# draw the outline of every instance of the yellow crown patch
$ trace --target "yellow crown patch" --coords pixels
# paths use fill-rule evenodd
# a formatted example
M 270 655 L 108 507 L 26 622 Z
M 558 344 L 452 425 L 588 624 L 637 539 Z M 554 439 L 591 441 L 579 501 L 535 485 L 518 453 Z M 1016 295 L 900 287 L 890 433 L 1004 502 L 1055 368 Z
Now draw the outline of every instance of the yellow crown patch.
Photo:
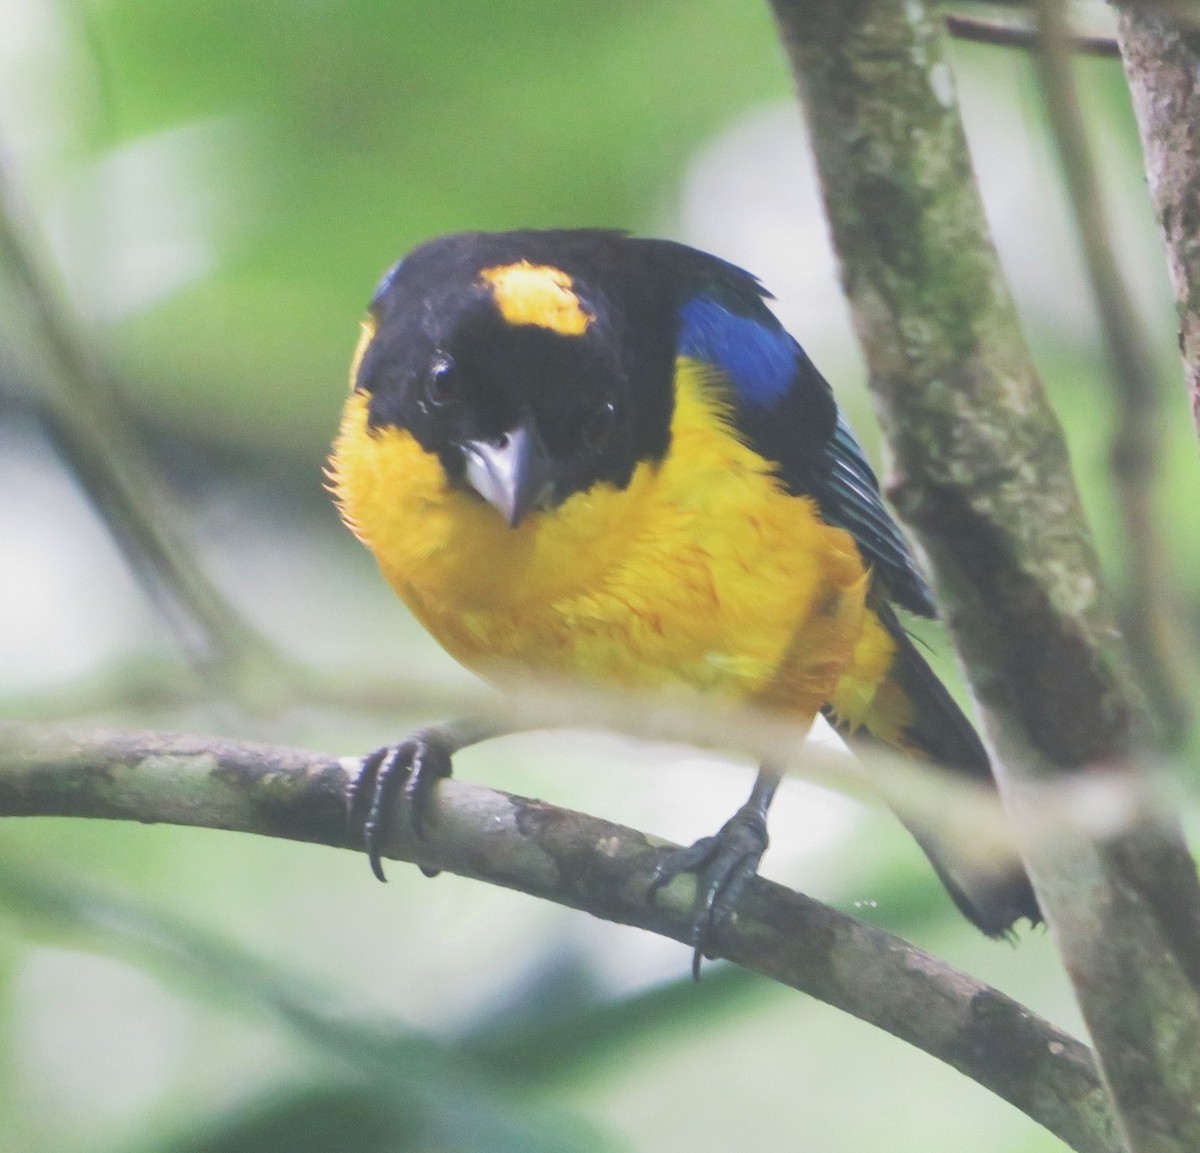
M 510 325 L 536 325 L 564 335 L 582 335 L 595 317 L 583 305 L 574 290 L 572 277 L 559 268 L 522 261 L 517 263 L 484 269 L 479 275 L 490 287 L 501 317 Z

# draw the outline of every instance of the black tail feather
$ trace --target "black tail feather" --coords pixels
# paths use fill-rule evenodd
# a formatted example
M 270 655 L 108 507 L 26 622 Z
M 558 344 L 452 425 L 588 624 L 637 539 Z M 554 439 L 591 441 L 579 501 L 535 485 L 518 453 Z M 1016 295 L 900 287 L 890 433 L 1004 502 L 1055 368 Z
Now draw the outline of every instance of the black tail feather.
M 887 678 L 913 706 L 913 719 L 905 731 L 902 751 L 923 757 L 944 768 L 995 789 L 990 759 L 975 729 L 912 642 L 889 606 L 871 605 L 897 643 L 897 653 Z M 1005 937 L 1022 917 L 1037 925 L 1043 919 L 1032 886 L 1019 859 L 999 865 L 970 858 L 938 832 L 911 819 L 901 818 L 925 853 L 948 892 L 963 914 L 989 937 Z M 872 733 L 869 714 L 864 726 L 853 731 L 827 712 L 827 717 L 852 747 L 878 745 L 883 739 Z

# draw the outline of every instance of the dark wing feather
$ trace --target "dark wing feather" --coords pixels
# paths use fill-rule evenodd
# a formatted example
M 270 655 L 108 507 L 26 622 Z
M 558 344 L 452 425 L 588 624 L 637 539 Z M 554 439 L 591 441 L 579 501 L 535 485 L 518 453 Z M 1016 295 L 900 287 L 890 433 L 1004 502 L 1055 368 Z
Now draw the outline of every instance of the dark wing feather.
M 863 550 L 882 569 L 891 596 L 905 608 L 926 616 L 937 615 L 932 593 L 912 554 L 902 531 L 883 503 L 877 479 L 844 417 L 839 411 L 833 435 L 826 445 L 826 453 L 833 467 L 816 478 L 814 496 L 826 517 L 852 533 Z
M 824 519 L 851 533 L 889 597 L 903 607 L 924 616 L 936 615 L 932 595 L 900 529 L 883 502 L 877 479 L 847 422 L 837 408 L 831 388 L 802 349 L 765 304 L 766 292 L 754 277 L 740 269 L 695 250 L 672 244 L 669 249 L 685 288 L 679 303 L 679 354 L 711 364 L 731 384 L 735 425 L 753 449 L 778 465 L 780 477 L 790 492 L 814 498 Z

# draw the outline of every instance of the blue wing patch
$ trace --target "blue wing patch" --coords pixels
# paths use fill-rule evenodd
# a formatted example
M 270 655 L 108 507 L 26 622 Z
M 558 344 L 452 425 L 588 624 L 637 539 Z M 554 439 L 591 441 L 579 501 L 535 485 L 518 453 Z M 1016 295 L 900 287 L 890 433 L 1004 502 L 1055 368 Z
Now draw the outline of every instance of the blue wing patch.
M 933 597 L 900 529 L 883 503 L 877 478 L 847 422 L 837 408 L 830 386 L 795 340 L 764 303 L 768 295 L 754 277 L 735 266 L 692 250 L 673 246 L 669 249 L 683 266 L 690 289 L 679 309 L 678 353 L 716 367 L 731 386 L 734 427 L 752 448 L 777 465 L 779 477 L 790 493 L 812 497 L 825 521 L 849 531 L 891 599 L 914 613 L 935 616 Z
M 680 310 L 679 354 L 719 367 L 734 386 L 741 399 L 749 403 L 770 406 L 782 399 L 791 386 L 795 373 L 796 343 L 763 306 L 764 318 L 739 315 L 709 296 L 697 296 L 686 302 Z
M 778 465 L 780 478 L 791 492 L 814 498 L 825 520 L 850 532 L 895 601 L 921 615 L 935 615 L 931 592 L 910 551 L 904 535 L 883 502 L 877 478 L 848 423 L 837 408 L 828 385 L 802 349 L 761 303 L 762 317 L 739 315 L 710 297 L 695 297 L 683 307 L 678 352 L 715 366 L 731 384 L 735 402 L 734 423 L 753 448 Z

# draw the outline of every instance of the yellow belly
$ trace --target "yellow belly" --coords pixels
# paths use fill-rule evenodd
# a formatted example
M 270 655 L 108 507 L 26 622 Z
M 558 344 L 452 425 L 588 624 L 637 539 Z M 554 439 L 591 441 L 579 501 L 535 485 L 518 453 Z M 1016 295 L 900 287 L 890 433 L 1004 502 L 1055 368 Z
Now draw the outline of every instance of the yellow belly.
M 680 360 L 670 453 L 661 465 L 640 464 L 626 490 L 600 485 L 510 529 L 490 505 L 446 484 L 440 463 L 402 429 L 367 430 L 366 397 L 351 393 L 330 467 L 334 490 L 346 522 L 375 555 L 383 573 L 419 619 L 457 660 L 500 682 L 507 667 L 629 686 L 680 686 L 769 702 L 807 719 L 836 695 L 841 712 L 865 708 L 890 659 L 893 643 L 864 604 L 868 578 L 850 534 L 821 522 L 812 502 L 781 490 L 770 465 L 731 434 L 718 396 L 698 365 Z

